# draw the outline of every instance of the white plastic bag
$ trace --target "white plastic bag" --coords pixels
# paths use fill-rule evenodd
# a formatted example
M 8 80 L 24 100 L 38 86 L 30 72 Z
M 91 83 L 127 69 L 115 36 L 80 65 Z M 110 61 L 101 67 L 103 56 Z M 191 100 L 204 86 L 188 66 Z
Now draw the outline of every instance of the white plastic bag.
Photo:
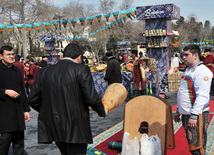
M 131 135 L 127 132 L 125 132 L 123 136 L 122 146 L 122 150 L 121 155 L 139 155 L 139 143 L 137 138 L 136 136 L 133 140 L 129 140 L 129 135 Z
M 161 143 L 160 139 L 157 135 L 153 135 L 149 137 L 148 136 L 147 134 L 143 134 L 141 138 L 141 155 L 161 155 Z

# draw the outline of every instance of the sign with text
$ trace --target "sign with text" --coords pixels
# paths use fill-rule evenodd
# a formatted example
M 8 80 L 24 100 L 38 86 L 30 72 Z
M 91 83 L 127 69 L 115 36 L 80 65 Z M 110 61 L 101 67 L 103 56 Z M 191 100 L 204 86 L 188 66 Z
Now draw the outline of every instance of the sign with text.
M 136 19 L 140 20 L 147 19 L 151 19 L 164 18 L 175 19 L 179 19 L 180 17 L 180 8 L 176 6 L 173 4 L 162 4 L 164 5 L 159 5 L 147 6 L 137 7 L 136 10 Z

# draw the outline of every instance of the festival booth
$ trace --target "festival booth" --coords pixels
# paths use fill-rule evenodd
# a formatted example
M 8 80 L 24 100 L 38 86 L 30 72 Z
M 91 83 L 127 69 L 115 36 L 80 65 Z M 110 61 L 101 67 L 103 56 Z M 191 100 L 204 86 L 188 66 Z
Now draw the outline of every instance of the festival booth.
M 168 81 L 167 76 L 169 64 L 169 56 L 170 50 L 169 45 L 171 38 L 172 33 L 171 26 L 171 20 L 178 19 L 180 18 L 180 8 L 176 6 L 173 4 L 164 4 L 162 5 L 144 6 L 136 8 L 136 19 L 141 20 L 145 20 L 145 33 L 144 37 L 146 38 L 146 49 L 147 57 L 152 58 L 154 58 L 156 63 L 156 71 L 147 73 L 147 80 L 151 80 L 152 84 L 152 89 L 154 93 L 154 94 L 158 95 L 160 91 L 164 91 L 164 92 L 168 90 L 168 85 L 167 87 Z
M 55 44 L 56 40 L 54 36 L 52 35 L 44 35 L 40 37 L 40 41 L 43 42 L 45 42 L 44 51 L 44 55 L 47 56 L 48 60 L 46 61 L 49 63 L 54 64 L 59 60 L 62 53 L 61 53 L 55 49 Z

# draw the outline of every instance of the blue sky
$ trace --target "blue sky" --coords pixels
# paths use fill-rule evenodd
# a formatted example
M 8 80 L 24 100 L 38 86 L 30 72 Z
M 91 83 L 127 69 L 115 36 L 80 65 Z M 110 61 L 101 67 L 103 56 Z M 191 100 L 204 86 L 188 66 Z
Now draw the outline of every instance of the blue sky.
M 172 3 L 179 7 L 180 7 L 180 15 L 185 17 L 186 20 L 188 16 L 193 14 L 196 15 L 197 19 L 197 21 L 203 22 L 203 23 L 207 20 L 209 20 L 214 27 L 214 8 L 213 10 L 214 4 L 214 0 L 172 0 L 133 0 L 133 7 L 142 6 L 152 5 L 161 4 L 167 4 Z M 60 6 L 58 7 L 64 6 L 72 0 L 53 0 L 55 6 Z M 99 0 L 80 0 L 80 2 L 85 3 L 91 3 L 99 5 Z M 117 0 L 117 6 L 118 6 L 122 3 L 122 0 Z M 122 11 L 118 8 L 120 7 L 117 7 L 112 11 Z

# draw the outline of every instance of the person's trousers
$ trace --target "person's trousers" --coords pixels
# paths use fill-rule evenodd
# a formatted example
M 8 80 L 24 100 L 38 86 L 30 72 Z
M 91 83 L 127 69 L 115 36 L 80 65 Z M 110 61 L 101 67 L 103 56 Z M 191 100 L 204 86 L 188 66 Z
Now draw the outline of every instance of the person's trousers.
M 9 150 L 10 146 L 11 142 L 12 143 L 13 153 L 13 155 L 24 155 L 24 131 L 15 131 L 17 132 L 4 133 L 0 133 L 0 155 L 8 155 Z
M 60 151 L 62 155 L 86 155 L 87 149 L 87 144 L 75 144 L 71 143 L 59 142 L 55 142 Z
M 197 120 L 197 128 L 191 128 L 188 126 L 188 122 L 190 118 L 190 115 L 182 115 L 182 124 L 184 128 L 187 140 L 189 147 L 190 152 L 194 155 L 201 155 L 205 154 L 206 150 L 207 134 L 208 127 L 209 121 L 209 112 L 206 111 L 199 115 L 198 119 Z
M 214 92 L 214 78 L 212 78 L 211 87 L 211 93 L 213 96 Z

